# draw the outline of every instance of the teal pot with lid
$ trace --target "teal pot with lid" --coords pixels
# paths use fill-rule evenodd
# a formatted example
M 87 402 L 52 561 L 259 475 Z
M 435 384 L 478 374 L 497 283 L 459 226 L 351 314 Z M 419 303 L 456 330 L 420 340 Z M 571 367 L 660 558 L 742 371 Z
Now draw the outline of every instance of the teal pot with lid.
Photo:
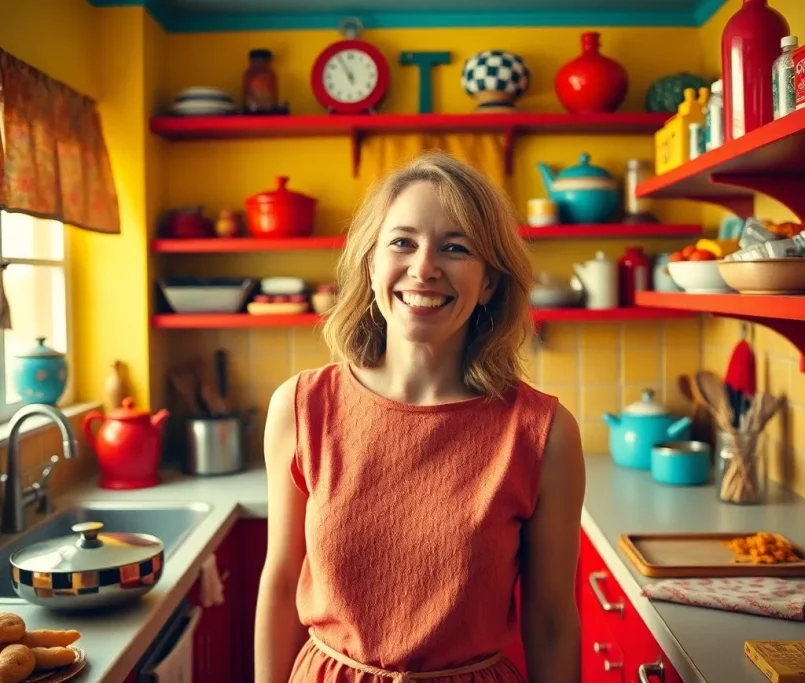
M 65 354 L 52 349 L 45 344 L 46 337 L 39 337 L 33 347 L 27 351 L 16 356 L 13 371 L 13 379 L 16 390 L 24 403 L 42 403 L 55 405 L 64 393 L 68 378 L 68 369 Z
M 669 412 L 654 399 L 654 390 L 645 389 L 640 400 L 627 406 L 619 416 L 606 412 L 602 418 L 609 428 L 609 449 L 614 462 L 621 467 L 645 470 L 651 469 L 653 447 L 667 441 L 689 441 L 692 422 L 690 417 L 679 417 Z

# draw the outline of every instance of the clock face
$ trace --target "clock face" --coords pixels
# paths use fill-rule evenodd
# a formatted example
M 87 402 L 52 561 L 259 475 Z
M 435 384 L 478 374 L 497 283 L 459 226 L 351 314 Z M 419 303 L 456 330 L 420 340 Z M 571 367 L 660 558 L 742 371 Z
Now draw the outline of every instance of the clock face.
M 322 77 L 324 89 L 329 96 L 338 102 L 348 104 L 359 102 L 368 97 L 376 89 L 378 82 L 378 68 L 372 57 L 364 51 L 352 48 L 338 51 L 326 61 Z

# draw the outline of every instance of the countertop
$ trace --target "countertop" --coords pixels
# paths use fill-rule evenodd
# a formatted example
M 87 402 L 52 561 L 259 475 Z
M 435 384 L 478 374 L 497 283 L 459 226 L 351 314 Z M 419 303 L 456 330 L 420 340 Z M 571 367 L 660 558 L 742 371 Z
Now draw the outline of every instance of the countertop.
M 582 527 L 686 683 L 761 683 L 767 679 L 742 654 L 745 639 L 804 639 L 805 624 L 703 608 L 650 601 L 640 595 L 641 587 L 650 580 L 636 572 L 617 546 L 618 535 L 625 532 L 738 531 L 768 530 L 782 533 L 799 543 L 805 543 L 805 499 L 772 485 L 769 504 L 742 508 L 717 502 L 713 487 L 672 488 L 654 484 L 649 473 L 617 468 L 607 455 L 587 455 L 587 489 L 582 519 Z M 240 474 L 217 478 L 195 478 L 169 473 L 158 487 L 136 491 L 104 491 L 89 483 L 55 501 L 58 509 L 76 501 L 135 501 L 139 503 L 204 502 L 213 507 L 168 560 L 161 581 L 149 594 L 134 604 L 113 611 L 82 616 L 59 615 L 27 604 L 0 604 L 0 611 L 13 611 L 21 615 L 30 628 L 77 628 L 82 634 L 79 643 L 87 653 L 89 665 L 75 683 L 120 683 L 135 665 L 196 580 L 200 566 L 239 518 L 267 516 L 267 496 L 264 469 L 256 468 Z

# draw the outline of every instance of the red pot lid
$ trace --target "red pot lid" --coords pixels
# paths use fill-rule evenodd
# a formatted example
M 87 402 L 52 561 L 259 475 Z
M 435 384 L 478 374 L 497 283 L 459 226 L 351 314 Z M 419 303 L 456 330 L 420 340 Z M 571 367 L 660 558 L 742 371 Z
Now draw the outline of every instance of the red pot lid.
M 248 199 L 246 203 L 270 203 L 293 204 L 308 204 L 316 201 L 315 199 L 302 193 L 293 191 L 286 188 L 290 178 L 284 176 L 276 177 L 277 188 L 274 190 L 269 190 L 258 193 Z
M 123 399 L 121 407 L 109 412 L 107 416 L 107 419 L 127 421 L 137 420 L 145 418 L 150 419 L 150 413 L 143 409 L 135 408 L 133 399 L 130 396 Z

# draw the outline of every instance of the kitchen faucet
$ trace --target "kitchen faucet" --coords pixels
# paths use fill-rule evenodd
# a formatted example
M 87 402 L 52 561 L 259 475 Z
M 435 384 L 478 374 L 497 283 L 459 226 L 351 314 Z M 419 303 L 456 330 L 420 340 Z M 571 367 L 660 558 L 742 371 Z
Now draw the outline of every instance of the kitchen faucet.
M 19 434 L 23 422 L 29 417 L 36 415 L 48 418 L 58 426 L 63 440 L 63 451 L 65 459 L 71 459 L 77 455 L 78 444 L 72 429 L 65 415 L 53 406 L 45 404 L 28 404 L 19 409 L 10 420 L 7 451 L 7 470 L 4 476 L 4 493 L 0 526 L 0 533 L 20 533 L 24 528 L 24 510 L 27 503 L 40 500 L 40 509 L 47 509 L 48 504 L 46 484 L 56 461 L 51 457 L 51 464 L 42 472 L 42 481 L 32 486 L 29 490 L 23 491 L 20 471 Z

